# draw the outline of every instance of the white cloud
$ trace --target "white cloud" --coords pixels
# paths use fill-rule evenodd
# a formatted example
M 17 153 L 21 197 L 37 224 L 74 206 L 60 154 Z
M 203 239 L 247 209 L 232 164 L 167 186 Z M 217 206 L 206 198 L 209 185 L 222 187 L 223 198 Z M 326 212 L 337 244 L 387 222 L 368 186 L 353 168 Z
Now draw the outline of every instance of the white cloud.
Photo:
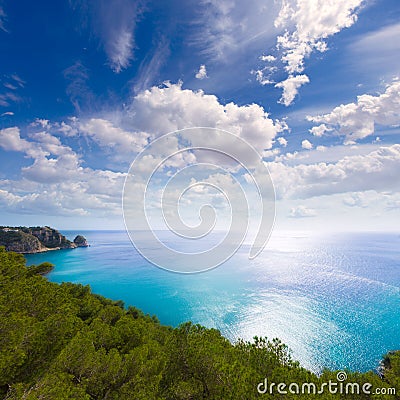
M 0 4 L 0 29 L 4 31 L 4 32 L 8 32 L 8 31 L 5 26 L 5 24 L 7 17 L 3 7 Z
M 75 118 L 71 119 L 72 124 L 67 124 L 63 120 L 60 124 L 56 123 L 53 125 L 58 129 L 56 130 L 60 132 L 64 135 L 68 137 L 68 136 L 72 136 L 70 137 L 77 135 L 78 131 L 77 128 L 72 126 L 73 123 L 75 126 L 75 124 L 77 120 L 78 119 Z
M 79 129 L 79 132 L 85 134 L 93 139 L 97 143 L 104 148 L 111 151 L 116 159 L 129 154 L 131 158 L 132 155 L 142 150 L 148 143 L 149 134 L 142 132 L 129 132 L 117 127 L 110 121 L 100 118 L 91 118 L 91 119 L 80 122 L 74 125 Z
M 19 103 L 23 101 L 22 97 L 18 94 L 18 89 L 24 88 L 25 82 L 16 74 L 9 75 L 11 76 L 5 75 L 2 78 L 2 85 L 5 90 L 4 92 L 0 93 L 0 106 L 5 107 L 9 107 L 13 103 Z M 0 16 L 0 30 L 1 28 L 1 14 Z
M 387 210 L 391 211 L 395 211 L 399 212 L 400 208 L 400 193 L 396 193 L 392 194 L 386 195 L 385 204 Z
M 307 120 L 321 124 L 311 129 L 312 133 L 321 135 L 328 131 L 333 131 L 338 134 L 345 136 L 345 142 L 349 144 L 353 143 L 358 140 L 374 134 L 375 130 L 375 124 L 387 126 L 396 126 L 400 124 L 400 81 L 396 80 L 387 86 L 385 92 L 376 96 L 365 94 L 357 97 L 357 102 L 339 106 L 333 109 L 331 113 L 317 116 L 308 116 Z
M 270 76 L 265 73 L 266 69 L 265 68 L 257 70 L 251 72 L 253 73 L 251 74 L 255 75 L 256 79 L 262 86 L 272 84 L 275 82 L 268 77 Z
M 3 113 L 2 112 L 1 116 L 13 116 L 14 114 L 14 112 L 10 111 L 8 111 Z
M 276 57 L 272 55 L 264 55 L 260 56 L 260 58 L 261 61 L 270 62 L 276 61 Z
M 262 153 L 262 157 L 265 158 L 270 158 L 275 157 L 280 154 L 280 149 L 278 148 L 276 148 L 272 150 L 267 150 Z
M 266 149 L 270 149 L 277 134 L 286 128 L 284 123 L 272 120 L 261 106 L 254 104 L 239 106 L 234 103 L 221 104 L 216 96 L 206 94 L 202 91 L 194 91 L 187 89 L 182 89 L 182 84 L 171 84 L 167 83 L 165 87 L 154 87 L 135 96 L 130 107 L 130 114 L 129 123 L 132 127 L 132 131 L 146 132 L 154 136 L 181 129 L 198 126 L 219 128 L 233 133 L 240 136 L 254 146 L 260 153 Z
M 19 127 L 15 127 L 0 130 L 0 147 L 7 151 L 15 151 L 23 153 L 27 158 L 33 159 L 33 163 L 21 169 L 21 178 L 17 180 L 0 180 L 0 202 L 6 205 L 7 211 L 28 214 L 33 214 L 42 212 L 48 215 L 66 215 L 70 213 L 84 215 L 94 210 L 107 214 L 119 213 L 121 193 L 124 177 L 123 173 L 87 168 L 83 167 L 81 158 L 68 146 L 61 143 L 60 139 L 46 131 L 33 132 L 29 133 L 29 139 L 21 138 Z M 51 128 L 50 123 L 46 128 Z
M 133 56 L 135 45 L 134 33 L 138 19 L 142 13 L 141 2 L 136 2 L 128 0 L 115 0 L 111 2 L 107 0 L 91 0 L 88 2 L 81 0 L 70 1 L 73 7 L 80 8 L 84 15 L 83 20 L 87 18 L 86 13 L 88 13 L 90 18 L 92 30 L 99 40 L 108 58 L 109 63 L 114 72 L 118 73 L 129 66 Z
M 245 46 L 247 50 L 250 46 L 255 46 L 258 51 L 262 49 L 263 43 L 272 41 L 276 36 L 277 30 L 272 23 L 279 11 L 279 5 L 273 1 L 266 4 L 264 0 L 249 0 L 245 3 L 237 0 L 201 0 L 198 5 L 198 10 L 199 14 L 195 24 L 196 28 L 192 41 L 202 49 L 204 54 L 213 59 L 223 62 L 230 60 L 241 53 Z
M 326 51 L 327 45 L 325 40 L 329 37 L 354 24 L 357 20 L 357 11 L 364 0 L 339 0 L 331 2 L 323 0 L 283 0 L 281 10 L 279 15 L 275 22 L 276 26 L 286 29 L 285 34 L 278 37 L 278 46 L 283 49 L 282 61 L 287 64 L 285 68 L 289 74 L 299 73 L 304 70 L 304 59 L 310 55 L 312 51 L 316 50 L 321 52 Z
M 285 32 L 278 36 L 276 48 L 280 55 L 280 60 L 284 65 L 285 70 L 288 74 L 288 79 L 292 78 L 304 71 L 304 61 L 315 51 L 324 52 L 328 49 L 326 40 L 331 36 L 352 25 L 357 21 L 357 13 L 364 0 L 339 0 L 335 1 L 315 0 L 282 0 L 280 12 L 274 22 L 276 27 L 281 29 Z M 288 97 L 284 94 L 282 98 L 285 105 L 290 105 L 297 93 L 297 89 L 302 85 L 298 85 L 293 96 Z M 262 81 L 267 81 L 271 78 L 267 75 L 262 77 Z M 277 85 L 285 90 L 285 86 L 282 81 L 282 85 Z
M 50 120 L 37 118 L 36 119 L 33 123 L 29 124 L 32 126 L 41 126 L 43 128 L 47 128 L 49 125 Z
M 272 120 L 260 105 L 254 104 L 239 106 L 234 103 L 221 104 L 216 96 L 206 94 L 202 91 L 194 91 L 187 89 L 182 89 L 182 83 L 174 84 L 167 83 L 162 87 L 153 87 L 136 95 L 127 109 L 127 113 L 87 119 L 72 119 L 68 123 L 52 124 L 52 128 L 68 137 L 79 136 L 84 136 L 96 142 L 103 150 L 110 160 L 125 163 L 131 163 L 135 155 L 140 151 L 152 140 L 166 133 L 186 128 L 199 127 L 205 127 L 218 128 L 235 134 L 247 141 L 257 149 L 260 155 L 264 155 L 266 150 L 271 149 L 277 134 L 288 129 L 287 125 L 284 121 Z M 198 141 L 202 138 L 197 138 L 197 145 L 211 145 L 204 137 L 202 144 Z M 230 143 L 214 143 L 222 148 L 231 145 Z M 171 152 L 177 143 L 171 143 Z M 281 138 L 280 142 L 283 146 L 285 139 Z M 166 149 L 160 149 L 161 155 Z M 271 156 L 278 153 L 274 152 Z
M 1 93 L 0 96 L 0 106 L 7 107 L 14 103 L 20 102 L 21 100 L 20 96 L 19 96 L 12 91 L 13 92 L 9 92 Z
M 160 82 L 159 78 L 160 70 L 165 63 L 170 54 L 170 38 L 164 35 L 157 38 L 157 43 L 156 47 L 149 52 L 148 56 L 145 57 L 141 62 L 136 75 L 132 82 L 133 82 L 133 93 L 135 94 L 139 93 L 148 88 L 156 82 Z
M 290 218 L 305 218 L 314 217 L 317 215 L 315 211 L 315 210 L 308 208 L 305 206 L 301 205 L 296 207 L 291 208 L 289 215 Z
M 351 207 L 363 207 L 363 208 L 367 207 L 369 202 L 370 202 L 367 198 L 365 192 L 354 192 L 356 193 L 351 193 L 343 199 L 343 203 L 348 206 Z
M 22 88 L 24 87 L 26 83 L 21 77 L 16 74 L 12 74 L 10 77 L 13 81 L 14 82 L 20 87 Z
M 3 82 L 3 86 L 8 89 L 12 90 L 16 90 L 17 88 L 18 87 L 9 82 L 5 82 L 4 84 Z
M 400 168 L 400 143 L 391 146 L 381 147 L 366 154 L 346 156 L 333 163 L 320 162 L 312 164 L 299 164 L 290 166 L 280 161 L 266 163 L 272 175 L 276 191 L 279 198 L 307 198 L 338 193 L 372 190 L 379 191 L 400 191 L 400 182 L 397 172 Z
M 307 83 L 309 83 L 309 79 L 307 75 L 301 74 L 303 75 L 298 75 L 294 76 L 290 75 L 287 79 L 276 84 L 275 87 L 284 89 L 281 97 L 280 102 L 286 106 L 289 106 L 294 100 L 297 94 L 300 87 Z
M 20 131 L 18 127 L 12 127 L 0 130 L 0 147 L 7 151 L 20 151 L 25 152 L 31 149 L 31 144 L 27 141 L 25 139 L 21 139 L 20 135 Z
M 288 141 L 283 137 L 278 137 L 277 140 L 280 145 L 284 147 L 286 147 L 288 143 Z
M 133 51 L 134 45 L 133 34 L 128 27 L 128 29 L 122 30 L 119 33 L 112 41 L 107 42 L 105 49 L 110 59 L 111 66 L 114 72 L 118 73 L 129 66 L 130 61 L 133 57 Z
M 318 146 L 314 149 L 305 151 L 295 151 L 292 153 L 283 154 L 275 158 L 275 162 L 281 162 L 293 166 L 303 164 L 314 164 L 323 162 L 331 164 L 331 163 L 335 163 L 346 157 L 360 156 L 364 156 L 372 152 L 377 150 L 381 147 L 377 144 L 362 144 L 350 146 L 346 145 L 324 146 Z
M 200 79 L 200 80 L 204 79 L 208 77 L 207 74 L 206 66 L 203 64 L 201 65 L 200 65 L 199 69 L 195 76 L 197 78 L 195 79 Z
M 79 158 L 74 154 L 63 154 L 57 157 L 51 158 L 44 157 L 35 160 L 33 164 L 27 167 L 23 167 L 21 170 L 24 177 L 30 180 L 41 183 L 51 183 L 63 181 L 69 181 L 73 176 L 79 172 Z
M 301 144 L 303 149 L 311 150 L 313 148 L 313 144 L 309 141 L 306 139 L 304 140 L 303 140 Z
M 312 127 L 309 131 L 312 135 L 319 137 L 323 136 L 324 133 L 330 131 L 332 131 L 332 128 L 327 127 L 325 124 L 320 124 L 322 125 Z
M 0 147 L 7 151 L 16 151 L 32 161 L 20 169 L 20 177 L 13 180 L 0 180 L 1 201 L 10 212 L 25 213 L 39 213 L 68 215 L 68 210 L 75 214 L 84 215 L 84 210 L 90 215 L 112 215 L 120 212 L 120 202 L 125 173 L 87 167 L 87 163 L 94 155 L 104 158 L 101 163 L 113 162 L 114 169 L 126 171 L 126 163 L 131 163 L 137 154 L 150 141 L 167 132 L 190 127 L 205 126 L 223 129 L 238 135 L 253 145 L 263 155 L 266 149 L 271 149 L 277 134 L 286 129 L 286 123 L 272 120 L 261 106 L 254 104 L 239 106 L 233 103 L 221 104 L 216 96 L 206 94 L 202 91 L 183 90 L 181 84 L 168 84 L 163 87 L 153 87 L 136 95 L 124 115 L 112 114 L 87 118 L 71 118 L 65 122 L 52 122 L 39 118 L 22 130 L 17 127 L 0 130 Z M 171 161 L 169 167 L 184 166 L 195 160 L 198 154 L 180 154 Z M 218 148 L 229 150 L 230 142 L 221 137 L 215 137 Z M 199 137 L 194 145 L 210 145 L 210 138 Z M 159 149 L 159 155 L 175 150 L 176 143 L 171 142 L 168 148 Z M 96 153 L 86 153 L 93 150 L 92 142 L 96 143 Z M 151 165 L 158 165 L 159 159 L 154 158 Z M 274 156 L 278 153 L 278 149 L 273 151 Z M 79 155 L 75 149 L 80 148 Z M 67 146 L 64 141 L 74 147 Z
M 30 140 L 25 139 L 20 137 L 20 131 L 18 127 L 13 127 L 0 130 L 0 147 L 7 151 L 15 151 L 24 153 L 29 158 L 34 160 L 33 164 L 21 169 L 22 174 L 29 179 L 39 182 L 52 182 L 59 179 L 68 180 L 68 172 L 77 172 L 80 161 L 76 153 L 69 147 L 62 144 L 59 139 L 44 131 L 36 132 L 30 134 Z

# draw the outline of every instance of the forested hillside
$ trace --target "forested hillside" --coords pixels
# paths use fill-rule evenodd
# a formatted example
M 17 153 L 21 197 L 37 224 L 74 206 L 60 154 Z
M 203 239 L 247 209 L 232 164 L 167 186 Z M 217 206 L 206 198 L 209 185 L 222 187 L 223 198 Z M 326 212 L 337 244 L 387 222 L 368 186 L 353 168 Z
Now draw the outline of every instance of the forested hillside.
M 347 396 L 325 392 L 319 395 L 301 394 L 259 394 L 256 387 L 262 382 L 289 383 L 315 383 L 319 388 L 322 383 L 337 379 L 335 371 L 326 371 L 318 377 L 292 361 L 287 348 L 278 340 L 255 339 L 252 343 L 240 341 L 233 345 L 217 331 L 188 323 L 174 329 L 160 324 L 155 317 L 151 317 L 132 307 L 125 309 L 122 303 L 109 300 L 91 293 L 90 287 L 68 283 L 59 285 L 48 281 L 41 274 L 49 269 L 48 265 L 26 268 L 24 256 L 0 249 L 0 398 L 20 400 L 45 399 L 146 399 L 247 399 L 262 398 L 307 399 L 311 398 L 332 399 L 367 399 L 371 398 L 394 399 L 393 395 L 351 394 Z M 361 374 L 348 372 L 346 382 L 371 383 L 373 389 L 395 387 L 400 394 L 400 357 L 396 352 L 385 357 L 385 375 L 383 379 L 373 372 Z

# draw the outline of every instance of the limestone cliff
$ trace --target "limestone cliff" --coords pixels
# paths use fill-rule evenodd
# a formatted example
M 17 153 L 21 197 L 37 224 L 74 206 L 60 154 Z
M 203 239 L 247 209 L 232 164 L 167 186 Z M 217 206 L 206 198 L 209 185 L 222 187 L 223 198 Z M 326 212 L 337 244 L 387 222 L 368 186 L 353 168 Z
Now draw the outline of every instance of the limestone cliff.
M 78 235 L 75 239 L 73 243 L 55 229 L 46 226 L 44 227 L 0 227 L 0 246 L 5 246 L 6 250 L 15 252 L 28 254 L 60 249 L 72 249 L 78 247 L 85 247 L 89 246 L 84 236 Z
M 81 235 L 77 235 L 74 240 L 73 243 L 78 247 L 88 247 L 89 245 L 86 239 L 86 238 Z

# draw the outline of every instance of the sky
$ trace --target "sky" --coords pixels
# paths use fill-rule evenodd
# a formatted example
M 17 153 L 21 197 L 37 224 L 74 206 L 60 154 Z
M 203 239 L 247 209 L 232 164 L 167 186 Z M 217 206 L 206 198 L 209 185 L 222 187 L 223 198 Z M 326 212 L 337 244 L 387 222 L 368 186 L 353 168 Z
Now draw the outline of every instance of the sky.
M 124 184 L 131 163 L 146 146 L 168 132 L 198 126 L 222 129 L 240 137 L 257 150 L 272 179 L 276 198 L 276 229 L 367 231 L 398 231 L 400 212 L 400 4 L 397 0 L 254 0 L 146 1 L 120 0 L 20 1 L 0 0 L 0 225 L 48 225 L 63 229 L 124 229 L 121 203 Z M 220 184 L 223 178 L 213 170 L 206 178 L 204 171 L 192 177 L 196 184 L 205 179 L 214 186 Z M 181 168 L 203 158 L 194 154 L 177 161 L 174 169 Z M 193 193 L 186 203 L 187 210 L 197 210 L 199 200 Z M 156 200 L 162 184 L 172 173 L 171 166 L 154 190 Z M 220 193 L 207 191 L 210 201 L 218 205 Z M 227 135 L 219 144 L 229 152 L 232 142 Z

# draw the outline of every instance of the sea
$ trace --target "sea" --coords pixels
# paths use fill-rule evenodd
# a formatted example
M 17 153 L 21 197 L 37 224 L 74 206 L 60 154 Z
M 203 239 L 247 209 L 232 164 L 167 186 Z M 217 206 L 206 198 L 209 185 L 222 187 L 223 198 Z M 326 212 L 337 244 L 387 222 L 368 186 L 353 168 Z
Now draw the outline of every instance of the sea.
M 383 355 L 391 350 L 400 349 L 400 235 L 396 233 L 351 233 L 313 234 L 305 232 L 274 232 L 264 251 L 256 259 L 248 260 L 248 245 L 243 245 L 235 255 L 214 270 L 195 274 L 182 274 L 166 271 L 149 263 L 136 250 L 125 231 L 62 231 L 71 240 L 78 234 L 85 235 L 91 247 L 26 255 L 28 265 L 49 261 L 56 266 L 47 278 L 53 282 L 72 282 L 90 286 L 94 292 L 115 300 L 123 300 L 126 306 L 132 305 L 151 315 L 156 315 L 161 323 L 175 327 L 187 320 L 217 329 L 232 342 L 242 339 L 250 340 L 255 336 L 280 339 L 290 348 L 292 356 L 305 367 L 317 373 L 325 369 L 363 371 L 376 369 Z

